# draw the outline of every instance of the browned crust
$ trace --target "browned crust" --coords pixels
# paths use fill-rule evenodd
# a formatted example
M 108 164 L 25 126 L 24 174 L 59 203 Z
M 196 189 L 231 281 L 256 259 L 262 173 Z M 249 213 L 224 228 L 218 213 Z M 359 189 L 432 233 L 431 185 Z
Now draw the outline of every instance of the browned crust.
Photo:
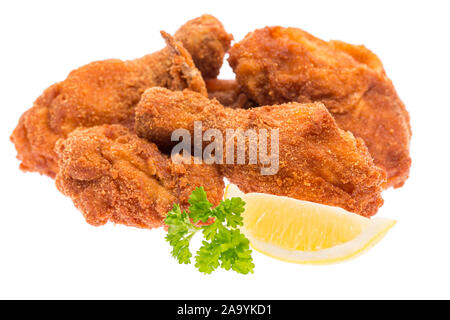
M 299 29 L 293 28 L 267 27 L 250 33 L 240 42 L 234 45 L 230 52 L 229 62 L 235 73 L 237 81 L 243 91 L 260 105 L 274 104 L 292 101 L 302 102 L 312 102 L 319 101 L 324 103 L 342 129 L 350 131 L 364 140 L 376 164 L 384 168 L 388 176 L 387 186 L 400 187 L 408 177 L 411 160 L 409 153 L 409 147 L 411 135 L 408 112 L 399 98 L 378 57 L 363 46 L 357 46 L 338 41 L 325 42 Z
M 161 227 L 165 216 L 175 203 L 179 203 L 185 210 L 188 205 L 188 197 L 195 188 L 203 185 L 208 195 L 208 199 L 216 206 L 223 197 L 223 177 L 215 166 L 188 164 L 175 164 L 153 144 L 141 139 L 121 125 L 105 125 L 84 129 L 78 129 L 72 132 L 67 139 L 57 141 L 56 151 L 60 159 L 60 169 L 56 177 L 56 186 L 64 194 L 70 197 L 76 206 L 82 213 L 88 223 L 97 226 L 110 222 L 141 228 Z
M 222 170 L 227 178 L 245 192 L 260 192 L 286 196 L 341 207 L 365 216 L 372 216 L 384 202 L 381 197 L 382 185 L 385 181 L 385 172 L 376 166 L 361 139 L 355 139 L 353 135 L 338 128 L 335 120 L 321 103 L 304 104 L 294 103 L 238 110 L 224 107 L 216 100 L 210 100 L 201 95 L 187 90 L 175 92 L 162 88 L 150 88 L 144 93 L 136 111 L 135 129 L 137 134 L 165 148 L 171 148 L 170 138 L 173 131 L 179 128 L 187 129 L 193 137 L 194 121 L 202 121 L 203 130 L 218 128 L 226 138 L 225 129 L 267 129 L 270 137 L 270 129 L 279 129 L 279 171 L 274 175 L 261 175 L 262 164 L 252 165 L 222 165 Z

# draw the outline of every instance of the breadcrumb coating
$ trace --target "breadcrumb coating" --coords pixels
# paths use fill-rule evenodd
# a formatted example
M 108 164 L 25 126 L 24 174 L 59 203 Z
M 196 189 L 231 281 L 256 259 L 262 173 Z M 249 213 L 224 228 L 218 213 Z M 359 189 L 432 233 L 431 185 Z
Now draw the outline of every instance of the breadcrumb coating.
M 140 138 L 121 125 L 105 125 L 84 129 L 77 129 L 71 133 L 67 139 L 60 139 L 56 145 L 56 151 L 59 156 L 59 171 L 56 177 L 56 186 L 64 194 L 70 197 L 76 206 L 82 213 L 88 223 L 95 226 L 103 225 L 109 221 L 119 224 L 142 228 L 162 227 L 165 215 L 172 208 L 174 203 L 179 203 L 184 210 L 188 207 L 188 197 L 195 188 L 203 186 L 208 195 L 208 200 L 216 206 L 222 198 L 224 186 L 223 177 L 216 166 L 191 164 L 174 164 L 169 157 L 161 153 L 154 144 Z
M 241 90 L 260 105 L 277 104 L 293 101 L 302 103 L 321 102 L 327 107 L 341 129 L 349 131 L 364 140 L 376 164 L 386 170 L 388 178 L 385 187 L 393 186 L 398 187 L 402 186 L 408 177 L 411 160 L 409 152 L 411 133 L 408 114 L 403 103 L 399 98 L 391 81 L 386 75 L 382 63 L 376 55 L 363 46 L 357 46 L 338 41 L 323 41 L 302 30 L 294 28 L 267 27 L 250 33 L 241 41 L 235 44 L 230 50 L 229 62 L 234 71 Z
M 207 14 L 188 22 L 178 30 L 173 39 L 169 34 L 163 33 L 168 47 L 135 60 L 125 61 L 114 59 L 94 62 L 72 71 L 66 79 L 49 87 L 35 102 L 32 108 L 23 114 L 11 138 L 17 150 L 17 156 L 21 163 L 20 168 L 25 171 L 36 171 L 54 178 L 58 170 L 58 160 L 54 147 L 57 140 L 65 137 L 78 127 L 89 127 L 105 124 L 120 124 L 130 129 L 134 126 L 134 109 L 145 89 L 155 86 L 160 86 L 177 90 L 188 88 L 206 95 L 206 88 L 202 76 L 193 61 L 201 62 L 201 70 L 210 76 L 221 67 L 223 61 L 218 59 L 224 55 L 230 44 L 231 38 L 217 19 Z M 205 59 L 205 57 L 217 57 L 213 59 Z M 187 50 L 183 47 L 184 41 L 187 46 Z
M 279 171 L 273 175 L 261 175 L 261 168 L 266 166 L 260 162 L 256 164 L 248 164 L 248 157 L 245 164 L 237 164 L 236 159 L 231 159 L 233 164 L 220 165 L 221 170 L 227 178 L 245 192 L 259 192 L 291 197 L 340 207 L 364 216 L 374 215 L 383 203 L 381 196 L 382 185 L 385 181 L 385 172 L 375 165 L 363 141 L 354 137 L 351 133 L 341 130 L 324 105 L 320 103 L 292 103 L 248 109 L 235 109 L 223 107 L 217 100 L 211 100 L 197 93 L 188 90 L 176 91 L 156 87 L 146 90 L 136 109 L 135 131 L 138 135 L 155 143 L 162 148 L 169 149 L 173 146 L 171 135 L 174 130 L 181 128 L 186 129 L 194 136 L 194 121 L 202 121 L 203 132 L 209 129 L 218 129 L 226 138 L 226 130 L 267 129 L 269 142 L 271 138 L 271 129 L 279 129 Z M 245 144 L 245 156 L 249 155 L 249 143 Z M 225 156 L 224 163 L 228 163 Z

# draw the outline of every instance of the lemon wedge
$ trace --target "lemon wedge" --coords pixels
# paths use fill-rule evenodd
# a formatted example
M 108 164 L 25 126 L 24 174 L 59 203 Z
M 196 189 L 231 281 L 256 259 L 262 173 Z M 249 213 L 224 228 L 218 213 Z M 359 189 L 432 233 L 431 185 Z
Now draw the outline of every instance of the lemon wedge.
M 326 264 L 340 262 L 357 256 L 365 252 L 379 242 L 390 229 L 396 224 L 395 220 L 384 218 L 374 218 L 370 219 L 347 211 L 341 208 L 285 197 L 259 193 L 249 193 L 245 194 L 239 190 L 237 186 L 229 183 L 225 192 L 225 198 L 240 197 L 246 202 L 244 215 L 244 225 L 242 230 L 255 250 L 280 260 L 296 263 L 309 264 Z

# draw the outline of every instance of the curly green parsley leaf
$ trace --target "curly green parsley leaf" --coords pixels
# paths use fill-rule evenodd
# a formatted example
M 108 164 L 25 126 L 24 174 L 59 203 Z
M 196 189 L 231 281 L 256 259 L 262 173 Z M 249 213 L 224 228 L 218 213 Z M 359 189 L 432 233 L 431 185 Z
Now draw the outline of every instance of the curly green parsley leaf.
M 166 239 L 172 247 L 172 255 L 180 263 L 188 264 L 191 263 L 192 254 L 189 249 L 190 241 L 197 232 L 201 231 L 205 239 L 196 254 L 195 259 L 195 265 L 199 271 L 208 274 L 220 267 L 230 271 L 230 269 L 243 274 L 253 273 L 254 266 L 248 239 L 241 232 L 239 227 L 243 226 L 243 219 L 241 215 L 244 211 L 245 202 L 240 198 L 234 198 L 223 201 L 216 207 L 212 209 L 212 204 L 207 200 L 207 196 L 203 187 L 194 189 L 189 199 L 190 206 L 187 211 L 181 211 L 179 205 L 175 204 L 172 210 L 168 212 L 164 222 L 168 225 L 168 232 Z M 211 218 L 215 221 L 209 225 L 199 226 L 194 225 L 200 221 L 205 222 Z

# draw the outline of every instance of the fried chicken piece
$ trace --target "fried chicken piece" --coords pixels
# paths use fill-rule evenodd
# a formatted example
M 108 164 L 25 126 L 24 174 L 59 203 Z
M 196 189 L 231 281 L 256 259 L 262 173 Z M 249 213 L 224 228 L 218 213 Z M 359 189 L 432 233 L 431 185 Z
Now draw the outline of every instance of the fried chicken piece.
M 71 133 L 67 139 L 59 139 L 55 148 L 60 160 L 60 169 L 56 177 L 56 186 L 64 194 L 72 198 L 75 205 L 83 214 L 88 223 L 95 226 L 103 225 L 109 221 L 139 228 L 162 227 L 165 214 L 172 208 L 174 203 L 179 203 L 185 210 L 188 206 L 188 197 L 195 188 L 203 186 L 208 195 L 208 199 L 216 206 L 222 198 L 224 185 L 223 179 L 216 166 L 206 165 L 176 165 L 153 144 L 137 137 L 126 128 L 120 125 L 104 125 L 85 129 L 77 129 Z
M 348 130 L 364 140 L 376 164 L 387 171 L 388 181 L 385 186 L 401 187 L 409 175 L 410 162 L 409 147 L 411 134 L 409 115 L 397 94 L 391 81 L 386 75 L 382 64 L 378 57 L 363 46 L 357 46 L 338 41 L 325 42 L 299 29 L 293 28 L 267 27 L 250 33 L 240 42 L 234 45 L 230 51 L 229 63 L 236 74 L 236 79 L 243 91 L 260 105 L 273 104 L 294 101 L 303 103 L 318 101 L 324 103 L 336 120 L 341 129 Z
M 171 136 L 173 131 L 180 128 L 186 129 L 194 137 L 194 121 L 201 121 L 203 133 L 209 129 L 218 129 L 226 141 L 235 140 L 239 136 L 246 135 L 242 130 L 253 129 L 258 130 L 265 129 L 269 131 L 267 141 L 271 141 L 272 134 L 271 129 L 279 129 L 279 171 L 273 175 L 261 175 L 261 168 L 266 166 L 259 159 L 257 164 L 237 164 L 236 159 L 232 159 L 232 165 L 226 159 L 220 167 L 226 177 L 244 192 L 259 192 L 291 197 L 340 207 L 364 216 L 372 216 L 384 202 L 381 197 L 382 185 L 385 181 L 385 171 L 374 165 L 373 160 L 361 139 L 355 139 L 351 133 L 339 129 L 336 122 L 323 104 L 319 103 L 300 104 L 294 103 L 245 109 L 235 109 L 223 107 L 217 100 L 210 100 L 199 94 L 188 90 L 174 92 L 164 88 L 150 88 L 144 93 L 136 109 L 135 131 L 138 135 L 149 140 L 166 149 L 172 147 Z M 226 132 L 227 128 L 236 130 L 230 139 Z M 249 145 L 248 140 L 245 146 L 245 156 L 249 155 Z M 268 148 L 270 156 L 272 148 Z M 238 152 L 233 153 L 237 157 Z
M 180 28 L 175 35 L 175 38 L 183 43 L 183 45 L 191 54 L 195 64 L 202 74 L 205 79 L 217 77 L 220 71 L 226 53 L 228 52 L 233 36 L 227 33 L 221 23 L 214 17 L 210 15 L 204 15 L 200 17 L 189 21 Z
M 11 138 L 16 147 L 23 171 L 36 171 L 54 178 L 58 170 L 57 157 L 53 147 L 58 139 L 66 137 L 70 132 L 79 127 L 90 127 L 103 124 L 122 124 L 130 129 L 134 128 L 134 108 L 145 89 L 155 86 L 162 86 L 177 90 L 188 88 L 206 94 L 206 89 L 200 72 L 196 69 L 189 53 L 178 40 L 183 41 L 189 37 L 193 40 L 187 43 L 196 59 L 202 62 L 202 70 L 208 74 L 222 65 L 222 61 L 214 60 L 204 61 L 203 56 L 221 56 L 229 47 L 225 42 L 226 34 L 220 22 L 213 17 L 205 15 L 189 22 L 176 32 L 175 39 L 162 32 L 167 44 L 166 48 L 138 59 L 129 61 L 109 60 L 93 62 L 71 72 L 65 80 L 49 87 L 35 102 L 32 108 L 23 114 Z
M 232 108 L 248 108 L 256 106 L 240 89 L 236 81 L 234 80 L 210 79 L 206 79 L 205 82 L 209 98 L 211 99 L 215 98 L 224 106 Z

